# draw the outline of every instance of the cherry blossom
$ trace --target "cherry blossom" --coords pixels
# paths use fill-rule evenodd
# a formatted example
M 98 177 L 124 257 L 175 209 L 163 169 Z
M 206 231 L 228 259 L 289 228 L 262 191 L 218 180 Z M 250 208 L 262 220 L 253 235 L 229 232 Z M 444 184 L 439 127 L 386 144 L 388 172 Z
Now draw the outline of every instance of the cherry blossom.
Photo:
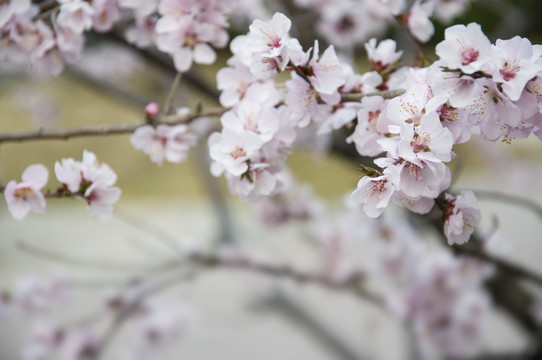
M 427 42 L 431 38 L 434 33 L 434 27 L 432 23 L 428 18 L 432 15 L 433 9 L 433 3 L 429 2 L 421 3 L 420 0 L 417 0 L 413 5 L 407 17 L 407 21 L 408 27 L 411 32 L 415 38 L 422 42 Z
M 151 160 L 159 165 L 162 165 L 164 159 L 173 163 L 179 163 L 185 160 L 188 154 L 189 149 L 196 144 L 197 140 L 196 136 L 190 132 L 187 125 L 181 124 L 175 126 L 163 125 L 159 125 L 155 127 L 148 125 L 139 128 L 134 132 L 130 138 L 131 144 L 137 149 L 142 151 L 146 154 L 150 156 Z
M 0 28 L 4 26 L 11 18 L 13 15 L 25 13 L 29 9 L 31 5 L 31 0 L 13 0 L 15 1 L 8 0 L 10 1 L 5 1 L 0 4 Z
M 86 150 L 83 153 L 83 159 L 81 162 L 73 160 L 72 158 L 62 160 L 55 163 L 55 171 L 57 178 L 63 185 L 68 194 L 85 200 L 92 217 L 97 221 L 103 221 L 112 217 L 113 213 L 113 205 L 120 197 L 122 191 L 118 188 L 113 186 L 118 178 L 113 170 L 106 164 L 98 162 L 96 155 Z
M 382 41 L 377 45 L 377 38 L 372 38 L 365 44 L 365 48 L 369 59 L 373 65 L 373 69 L 380 71 L 385 69 L 394 64 L 400 60 L 403 53 L 403 51 L 396 51 L 396 43 L 394 40 L 388 39 Z
M 11 181 L 7 184 L 4 190 L 4 196 L 10 212 L 14 219 L 22 221 L 30 211 L 40 213 L 44 212 L 46 204 L 41 189 L 47 184 L 48 178 L 48 172 L 44 165 L 39 164 L 35 164 L 27 167 L 23 173 L 21 182 Z
M 477 205 L 477 200 L 474 194 L 470 191 L 464 191 L 456 197 L 449 194 L 445 194 L 445 198 L 439 201 L 439 205 L 442 209 L 445 217 L 444 232 L 450 245 L 455 244 L 461 245 L 467 242 L 472 234 L 476 226 L 480 223 L 481 215 Z
M 502 83 L 502 91 L 513 101 L 518 101 L 527 83 L 542 71 L 542 62 L 540 61 L 542 54 L 542 46 L 533 46 L 528 39 L 517 36 L 509 40 L 505 40 L 497 39 L 494 50 L 495 55 L 494 66 L 491 72 L 494 81 Z
M 393 194 L 396 190 L 396 186 L 393 180 L 388 175 L 382 175 L 378 176 L 363 176 L 358 183 L 357 188 L 352 194 L 351 198 L 353 202 L 361 205 L 365 214 L 372 218 L 378 217 L 384 210 L 387 206 Z
M 59 26 L 69 29 L 78 34 L 82 33 L 84 30 L 88 30 L 92 27 L 94 11 L 93 7 L 88 3 L 82 0 L 59 0 L 60 5 L 60 10 L 56 19 Z
M 478 71 L 486 70 L 486 66 L 492 59 L 492 55 L 491 44 L 489 40 L 483 33 L 479 24 L 473 23 L 466 25 L 455 25 L 450 27 L 445 30 L 445 39 L 436 46 L 436 52 L 440 59 L 440 63 L 444 66 L 450 69 L 458 69 L 467 74 L 472 74 Z

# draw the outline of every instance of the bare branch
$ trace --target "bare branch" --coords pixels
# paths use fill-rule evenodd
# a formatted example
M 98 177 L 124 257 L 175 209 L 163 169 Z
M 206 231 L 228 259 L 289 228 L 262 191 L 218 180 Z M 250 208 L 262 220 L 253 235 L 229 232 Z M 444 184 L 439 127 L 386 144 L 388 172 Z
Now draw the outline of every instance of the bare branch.
M 370 302 L 374 305 L 384 309 L 384 301 L 377 295 L 370 292 L 362 287 L 361 284 L 364 278 L 364 274 L 360 272 L 354 273 L 342 280 L 337 280 L 323 274 L 317 273 L 301 272 L 288 266 L 280 266 L 255 262 L 245 258 L 225 259 L 212 254 L 194 253 L 187 260 L 208 268 L 227 268 L 247 270 L 266 275 L 279 278 L 287 278 L 295 281 L 298 283 L 314 283 L 330 289 L 341 289 L 349 291 L 361 298 Z
M 163 114 L 167 115 L 169 114 L 172 106 L 172 103 L 176 93 L 181 81 L 183 73 L 181 72 L 177 72 L 165 102 Z
M 95 260 L 74 256 L 69 254 L 65 254 L 48 249 L 36 246 L 19 240 L 17 243 L 17 248 L 22 251 L 45 260 L 72 265 L 94 269 L 105 270 L 125 271 L 132 270 L 151 272 L 170 268 L 179 264 L 178 259 L 150 267 L 145 268 L 145 264 L 133 264 L 127 263 L 109 262 L 102 260 Z
M 542 218 L 542 206 L 537 203 L 531 199 L 509 194 L 502 193 L 497 191 L 475 190 L 471 190 L 478 198 L 482 198 L 488 200 L 498 201 L 523 207 L 535 213 L 538 217 Z
M 41 128 L 37 130 L 6 133 L 0 133 L 0 143 L 9 142 L 18 142 L 34 140 L 65 140 L 75 137 L 101 136 L 127 134 L 131 134 L 138 128 L 148 124 L 145 122 L 135 122 L 133 123 L 116 124 L 93 126 L 87 126 L 76 128 L 54 129 L 49 129 Z M 176 115 L 164 116 L 159 120 L 158 124 L 175 125 L 177 124 L 188 123 L 199 117 L 209 117 L 222 115 L 227 109 L 218 107 L 200 111 L 196 110 L 186 115 Z
M 474 257 L 487 262 L 495 266 L 501 270 L 506 272 L 511 275 L 518 277 L 522 279 L 528 280 L 542 287 L 542 276 L 527 269 L 519 265 L 497 257 L 495 257 L 485 252 L 475 249 L 468 247 L 458 246 L 454 246 L 454 250 L 458 253 Z
M 372 96 L 380 96 L 386 99 L 391 99 L 401 95 L 405 93 L 405 90 L 401 89 L 395 89 L 397 90 L 378 91 L 366 93 L 349 93 L 341 94 L 341 102 L 356 102 L 361 100 L 362 98 Z

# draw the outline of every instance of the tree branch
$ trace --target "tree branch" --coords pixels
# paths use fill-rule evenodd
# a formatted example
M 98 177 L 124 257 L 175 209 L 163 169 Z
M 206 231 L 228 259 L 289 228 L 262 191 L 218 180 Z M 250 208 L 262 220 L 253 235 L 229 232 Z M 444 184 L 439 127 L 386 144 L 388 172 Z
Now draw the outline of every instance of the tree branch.
M 183 73 L 181 72 L 177 72 L 166 99 L 163 112 L 165 115 L 169 115 L 175 95 L 180 84 L 182 77 Z
M 341 102 L 356 102 L 361 100 L 362 98 L 372 96 L 380 96 L 385 99 L 391 99 L 404 94 L 406 90 L 400 89 L 394 90 L 378 91 L 366 93 L 347 93 L 341 94 Z
M 507 194 L 496 191 L 476 190 L 471 190 L 478 198 L 482 198 L 488 200 L 499 201 L 523 207 L 534 212 L 537 216 L 542 218 L 542 206 L 537 203 L 529 198 L 525 198 L 518 196 Z
M 0 143 L 9 142 L 18 142 L 34 140 L 65 140 L 75 137 L 101 136 L 125 134 L 131 134 L 138 128 L 147 125 L 145 121 L 140 122 L 92 126 L 87 126 L 76 128 L 54 129 L 49 129 L 41 128 L 37 130 L 6 133 L 0 133 Z M 200 111 L 197 109 L 186 115 L 173 115 L 161 117 L 157 124 L 175 125 L 184 123 L 188 123 L 199 117 L 221 116 L 227 109 L 218 107 Z
M 344 279 L 340 280 L 333 279 L 326 275 L 317 273 L 301 272 L 288 266 L 280 266 L 256 262 L 246 258 L 225 259 L 216 255 L 199 253 L 195 253 L 187 258 L 187 260 L 207 268 L 229 268 L 234 269 L 247 270 L 266 275 L 279 278 L 287 278 L 301 284 L 306 283 L 314 283 L 330 289 L 341 289 L 346 290 L 380 308 L 384 308 L 384 300 L 377 295 L 368 291 L 361 286 L 364 276 L 362 272 L 356 272 Z

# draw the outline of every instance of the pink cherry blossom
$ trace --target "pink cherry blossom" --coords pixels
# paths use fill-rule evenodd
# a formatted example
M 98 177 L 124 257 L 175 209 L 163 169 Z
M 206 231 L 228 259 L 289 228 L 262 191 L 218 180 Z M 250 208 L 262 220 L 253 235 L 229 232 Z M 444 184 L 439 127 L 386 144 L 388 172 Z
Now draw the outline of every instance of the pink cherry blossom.
M 420 0 L 417 0 L 413 5 L 407 17 L 407 24 L 410 31 L 415 38 L 422 42 L 427 42 L 431 38 L 434 33 L 434 27 L 432 23 L 429 18 L 433 12 L 433 2 L 427 2 L 421 3 Z
M 92 0 L 92 6 L 94 10 L 93 19 L 93 27 L 96 31 L 101 32 L 105 32 L 111 30 L 113 26 L 120 18 L 120 14 L 117 0 Z
M 69 29 L 78 34 L 82 33 L 83 31 L 88 30 L 92 27 L 94 11 L 93 7 L 88 3 L 82 0 L 59 0 L 60 5 L 60 10 L 56 19 L 59 26 Z
M 469 191 L 463 191 L 456 198 L 449 194 L 445 194 L 445 198 L 439 201 L 439 206 L 443 211 L 445 220 L 444 227 L 444 232 L 450 245 L 455 244 L 461 245 L 467 242 L 474 231 L 474 229 L 480 222 L 481 218 L 481 214 L 477 204 L 477 200 L 473 192 Z
M 394 64 L 400 60 L 403 53 L 403 51 L 396 51 L 396 43 L 394 40 L 388 39 L 382 41 L 377 45 L 377 38 L 372 38 L 365 44 L 365 48 L 369 59 L 373 65 L 373 69 L 379 71 L 385 69 L 391 65 Z
M 15 181 L 10 181 L 6 186 L 4 190 L 4 196 L 10 212 L 15 220 L 22 220 L 30 211 L 40 213 L 44 212 L 46 204 L 41 189 L 47 184 L 48 178 L 48 172 L 44 165 L 38 164 L 34 164 L 26 168 L 22 175 L 22 181 L 18 183 Z
M 183 124 L 172 126 L 162 124 L 155 127 L 148 125 L 139 128 L 134 132 L 130 138 L 131 144 L 137 149 L 142 151 L 146 154 L 150 156 L 151 160 L 159 165 L 162 165 L 164 159 L 173 163 L 179 163 L 185 160 L 188 155 L 189 148 L 195 145 L 197 141 L 196 136 L 190 132 L 187 126 Z
M 30 8 L 31 4 L 31 0 L 8 0 L 10 1 L 5 1 L 0 4 L 0 29 L 10 20 L 13 15 L 17 14 L 21 14 L 25 12 Z
M 216 162 L 214 174 L 217 174 L 219 168 L 223 168 L 229 173 L 235 176 L 240 176 L 249 169 L 247 162 L 251 156 L 255 155 L 262 145 L 262 141 L 258 135 L 251 131 L 244 131 L 238 132 L 225 128 L 219 135 L 219 133 L 209 138 L 210 152 L 210 157 Z
M 472 74 L 478 71 L 482 71 L 492 59 L 492 55 L 491 44 L 489 40 L 484 34 L 479 24 L 473 23 L 466 25 L 455 25 L 450 27 L 445 30 L 445 39 L 436 46 L 436 52 L 440 59 L 440 63 L 444 66 L 450 69 L 458 69 L 467 74 Z
M 337 89 L 345 83 L 345 78 L 343 70 L 339 60 L 336 54 L 333 46 L 328 47 L 324 52 L 320 58 L 318 53 L 319 49 L 318 43 L 316 40 L 313 50 L 313 56 L 309 63 L 309 65 L 312 71 L 312 75 L 309 77 L 311 84 L 317 92 L 327 95 L 333 95 L 337 93 Z
M 76 161 L 71 158 L 62 160 L 55 163 L 55 172 L 58 179 L 63 185 L 65 189 L 71 193 L 71 195 L 85 200 L 92 217 L 97 221 L 103 221 L 109 219 L 113 214 L 113 209 L 112 205 L 118 200 L 121 194 L 121 190 L 113 186 L 117 180 L 117 176 L 113 170 L 106 164 L 100 163 L 94 153 L 84 150 L 82 162 Z
M 387 207 L 392 195 L 396 190 L 396 186 L 387 175 L 375 176 L 377 177 L 365 176 L 359 180 L 356 190 L 351 195 L 351 200 L 356 204 L 360 205 L 366 215 L 372 218 L 378 217 L 385 209 Z
M 517 36 L 509 40 L 505 40 L 497 39 L 494 51 L 495 55 L 494 62 L 494 68 L 491 72 L 495 82 L 502 83 L 502 91 L 513 101 L 518 101 L 527 83 L 542 71 L 542 62 L 540 61 L 542 54 L 542 47 L 538 46 L 533 46 L 528 39 Z

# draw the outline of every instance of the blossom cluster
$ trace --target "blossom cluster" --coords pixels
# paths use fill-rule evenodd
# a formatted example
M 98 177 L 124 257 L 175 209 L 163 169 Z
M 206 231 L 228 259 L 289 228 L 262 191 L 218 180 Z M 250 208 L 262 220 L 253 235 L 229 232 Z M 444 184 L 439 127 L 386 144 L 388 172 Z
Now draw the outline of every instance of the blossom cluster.
M 55 2 L 36 5 L 29 0 L 12 0 L 0 4 L 0 59 L 16 69 L 28 70 L 34 73 L 50 75 L 58 75 L 63 69 L 65 63 L 74 64 L 80 59 L 85 43 L 85 31 L 105 32 L 123 30 L 126 41 L 140 48 L 155 46 L 160 50 L 172 56 L 176 69 L 182 72 L 189 70 L 193 63 L 206 64 L 214 63 L 216 56 L 214 48 L 223 48 L 228 43 L 228 15 L 234 10 L 238 16 L 242 14 L 249 17 L 263 13 L 261 4 L 253 1 L 184 0 L 180 1 L 164 0 L 59 0 Z M 116 24 L 125 24 L 115 29 Z
M 117 176 L 109 166 L 98 161 L 95 154 L 85 150 L 82 161 L 76 161 L 72 158 L 63 159 L 55 164 L 55 175 L 62 185 L 55 194 L 46 193 L 50 197 L 76 197 L 86 201 L 91 216 L 98 221 L 108 220 L 113 214 L 113 205 L 119 198 L 122 190 L 113 186 L 117 180 Z M 4 190 L 4 196 L 10 212 L 15 219 L 21 220 L 27 216 L 29 212 L 44 212 L 46 205 L 45 197 L 41 190 L 47 183 L 49 174 L 47 168 L 41 164 L 29 165 L 23 173 L 21 182 L 11 181 L 7 184 Z
M 18 279 L 12 291 L 3 290 L 2 303 L 6 318 L 1 321 L 12 322 L 21 313 L 30 316 L 32 320 L 30 334 L 21 353 L 21 360 L 38 360 L 52 358 L 82 360 L 92 357 L 102 350 L 108 340 L 101 334 L 100 325 L 101 317 L 93 317 L 93 321 L 79 319 L 68 321 L 58 319 L 58 313 L 62 311 L 74 301 L 77 292 L 62 272 L 55 270 L 52 274 L 40 275 L 28 275 Z M 149 287 L 139 284 L 111 290 L 100 297 L 100 301 L 94 310 L 100 310 L 104 315 L 119 316 L 129 316 L 135 330 L 140 339 L 137 346 L 122 351 L 118 358 L 145 360 L 155 358 L 157 352 L 180 336 L 194 317 L 194 311 L 184 304 L 167 300 L 161 297 L 145 295 Z
M 371 260 L 368 271 L 373 280 L 386 290 L 386 301 L 390 309 L 412 329 L 420 345 L 420 349 L 425 358 L 432 359 L 469 357 L 475 353 L 486 324 L 490 305 L 488 297 L 483 287 L 485 281 L 493 271 L 488 265 L 471 258 L 456 257 L 447 249 L 442 247 L 434 248 L 421 241 L 412 227 L 396 218 L 390 218 L 383 221 L 373 221 L 368 232 L 371 236 L 366 239 Z
M 130 142 L 135 149 L 140 150 L 149 155 L 151 160 L 160 166 L 164 160 L 174 163 L 179 163 L 183 161 L 187 158 L 189 149 L 197 144 L 197 137 L 189 128 L 186 124 L 172 125 L 161 124 L 156 126 L 146 125 L 138 128 L 130 137 Z M 145 107 L 147 118 L 154 119 L 159 113 L 159 106 L 155 103 L 150 103 Z M 186 109 L 182 108 L 176 112 L 181 115 Z
M 376 219 L 368 218 L 358 212 L 354 204 L 348 204 L 351 210 L 343 213 L 336 221 L 320 222 L 315 223 L 312 237 L 318 246 L 322 268 L 331 279 L 339 282 L 355 274 L 363 274 L 364 284 L 383 297 L 386 308 L 406 326 L 410 329 L 415 337 L 423 359 L 463 358 L 475 355 L 486 326 L 490 308 L 490 303 L 484 285 L 485 280 L 492 275 L 492 267 L 475 259 L 454 256 L 448 248 L 426 243 L 412 225 L 395 216 Z
M 364 169 L 366 176 L 359 181 L 357 189 L 352 195 L 353 199 L 360 204 L 369 216 L 375 217 L 381 214 L 391 200 L 417 213 L 424 214 L 430 211 L 439 197 L 437 204 L 442 210 L 449 224 L 456 221 L 455 216 L 450 217 L 449 194 L 442 198 L 441 193 L 450 186 L 450 169 L 444 164 L 454 157 L 453 146 L 468 141 L 473 133 L 479 133 L 484 140 L 495 141 L 501 138 L 506 141 L 516 138 L 524 138 L 533 133 L 540 137 L 542 125 L 540 78 L 542 71 L 541 46 L 531 44 L 526 38 L 515 37 L 509 40 L 499 40 L 493 46 L 476 23 L 466 25 L 456 25 L 446 29 L 444 41 L 437 45 L 436 50 L 439 60 L 427 68 L 411 69 L 405 82 L 406 94 L 388 101 L 376 97 L 363 99 L 355 132 L 350 138 L 360 154 L 372 156 L 385 152 L 387 156 L 379 158 L 374 161 L 382 170 Z M 480 219 L 474 194 L 460 196 L 469 200 L 454 202 L 457 207 L 463 204 L 472 211 L 454 210 L 453 214 L 464 213 L 466 231 L 449 230 L 459 225 L 449 225 L 446 230 L 450 243 L 465 243 Z
M 222 90 L 220 101 L 223 106 L 232 108 L 221 117 L 222 131 L 212 134 L 209 140 L 210 155 L 213 161 L 211 170 L 216 176 L 225 173 L 232 193 L 240 195 L 242 199 L 253 201 L 275 194 L 283 187 L 282 175 L 286 160 L 300 131 L 309 126 L 325 127 L 324 121 L 334 112 L 341 99 L 340 93 L 346 84 L 346 78 L 351 68 L 340 63 L 332 45 L 321 54 L 317 41 L 312 48 L 305 52 L 297 39 L 290 37 L 291 21 L 283 14 L 277 12 L 269 22 L 256 20 L 251 24 L 249 33 L 235 38 L 230 45 L 234 56 L 228 60 L 228 66 L 217 73 L 218 88 Z M 275 83 L 277 73 L 289 70 L 292 77 L 282 87 Z M 361 86 L 361 79 L 355 79 L 349 87 Z

